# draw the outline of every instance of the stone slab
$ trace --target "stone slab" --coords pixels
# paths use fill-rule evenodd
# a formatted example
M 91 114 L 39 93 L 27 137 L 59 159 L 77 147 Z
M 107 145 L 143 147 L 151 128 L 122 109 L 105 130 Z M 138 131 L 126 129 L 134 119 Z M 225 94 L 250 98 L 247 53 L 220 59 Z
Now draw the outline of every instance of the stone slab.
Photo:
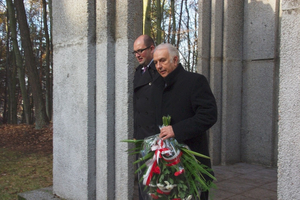
M 64 200 L 60 198 L 53 194 L 53 190 L 52 186 L 50 187 L 44 188 L 27 192 L 22 193 L 18 194 L 18 200 Z

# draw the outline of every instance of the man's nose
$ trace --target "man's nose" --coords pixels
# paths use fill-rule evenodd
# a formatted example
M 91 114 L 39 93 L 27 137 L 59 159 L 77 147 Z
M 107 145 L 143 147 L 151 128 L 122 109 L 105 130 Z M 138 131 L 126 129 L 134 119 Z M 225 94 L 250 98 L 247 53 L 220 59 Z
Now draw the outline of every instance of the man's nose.
M 156 68 L 159 69 L 161 68 L 161 66 L 159 62 L 156 63 Z

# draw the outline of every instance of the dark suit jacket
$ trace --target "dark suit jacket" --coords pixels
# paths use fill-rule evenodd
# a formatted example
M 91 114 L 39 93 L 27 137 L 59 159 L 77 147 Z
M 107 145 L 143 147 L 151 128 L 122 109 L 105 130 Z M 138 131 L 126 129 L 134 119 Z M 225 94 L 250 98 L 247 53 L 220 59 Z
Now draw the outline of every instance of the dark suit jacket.
M 153 82 L 160 76 L 157 72 L 154 63 L 152 62 L 149 67 L 147 71 L 143 74 L 141 72 L 141 68 L 144 66 L 137 66 L 133 81 L 134 85 L 134 139 L 143 139 L 146 137 L 157 134 L 159 133 L 155 118 L 155 109 L 153 101 Z
M 179 143 L 183 143 L 189 146 L 191 150 L 198 152 L 205 155 L 209 156 L 208 145 L 208 141 L 206 131 L 217 121 L 217 108 L 215 99 L 212 93 L 207 80 L 203 75 L 198 74 L 185 71 L 180 63 L 179 66 L 166 77 L 155 82 L 155 103 L 157 107 L 157 116 L 158 124 L 162 124 L 162 116 L 171 115 L 171 124 L 175 134 L 175 138 Z M 200 162 L 210 167 L 211 167 L 211 163 L 209 159 L 197 158 Z

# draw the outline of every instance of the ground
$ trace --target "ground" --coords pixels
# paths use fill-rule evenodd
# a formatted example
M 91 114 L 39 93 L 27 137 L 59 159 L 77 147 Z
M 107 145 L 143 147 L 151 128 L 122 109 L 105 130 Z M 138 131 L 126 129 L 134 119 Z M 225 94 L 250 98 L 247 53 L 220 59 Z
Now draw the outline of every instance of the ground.
M 52 124 L 51 124 L 44 128 L 39 130 L 36 130 L 33 125 L 28 125 L 23 124 L 19 125 L 0 125 L 0 148 L 4 148 L 26 153 L 47 153 L 47 154 L 52 152 L 52 134 Z
M 52 179 L 53 164 L 52 147 L 52 124 L 40 130 L 36 130 L 33 125 L 28 125 L 23 124 L 19 125 L 0 125 L 0 200 L 13 200 L 18 199 L 17 194 L 51 186 L 53 184 Z

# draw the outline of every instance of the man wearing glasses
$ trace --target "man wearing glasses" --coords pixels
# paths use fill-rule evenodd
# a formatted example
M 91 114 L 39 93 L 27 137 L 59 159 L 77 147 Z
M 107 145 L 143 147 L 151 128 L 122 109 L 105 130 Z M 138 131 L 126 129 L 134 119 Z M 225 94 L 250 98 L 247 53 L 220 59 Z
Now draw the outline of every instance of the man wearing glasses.
M 153 82 L 160 77 L 156 70 L 155 66 L 153 62 L 153 52 L 155 47 L 153 39 L 147 35 L 140 35 L 135 41 L 133 47 L 133 53 L 139 63 L 139 65 L 136 69 L 133 82 L 134 86 L 134 136 L 135 139 L 142 139 L 159 133 L 159 129 L 156 123 L 155 114 L 155 109 L 152 96 L 153 90 Z M 142 200 L 147 198 L 148 194 L 143 194 L 142 190 L 139 186 L 139 199 Z
M 158 126 L 155 120 L 155 112 L 152 95 L 153 81 L 155 81 L 159 76 L 156 70 L 155 66 L 153 62 L 153 52 L 155 47 L 153 39 L 147 35 L 140 35 L 135 41 L 133 47 L 134 50 L 133 53 L 140 65 L 136 69 L 133 82 L 134 84 L 134 138 L 137 139 L 144 139 L 144 138 L 158 133 Z

